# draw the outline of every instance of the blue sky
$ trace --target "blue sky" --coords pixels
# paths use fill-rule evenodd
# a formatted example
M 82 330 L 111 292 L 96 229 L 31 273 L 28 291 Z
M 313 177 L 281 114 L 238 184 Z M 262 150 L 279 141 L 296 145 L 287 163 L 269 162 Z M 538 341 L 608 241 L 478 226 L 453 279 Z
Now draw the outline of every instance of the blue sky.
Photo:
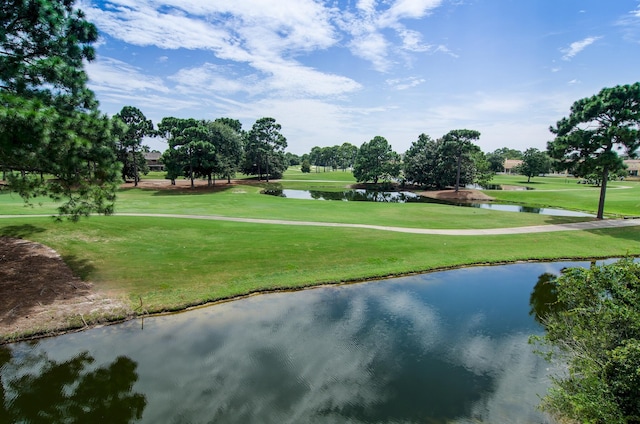
M 91 86 L 100 101 L 102 111 L 112 115 L 128 104 L 137 107 L 156 124 L 165 116 L 205 119 L 224 117 L 239 119 L 247 131 L 257 119 L 267 116 L 275 118 L 288 142 L 288 151 L 298 154 L 308 153 L 313 146 L 330 146 L 347 142 L 358 146 L 378 135 L 385 137 L 398 153 L 404 153 L 422 132 L 437 138 L 454 129 L 473 129 L 482 132 L 478 145 L 487 153 L 503 146 L 524 150 L 532 146 L 543 150 L 552 136 L 547 128 L 568 114 L 573 101 L 596 94 L 601 88 L 640 81 L 640 0 L 336 0 L 80 0 L 76 4 L 101 31 L 96 60 L 86 66 Z M 163 151 L 167 144 L 158 139 L 149 141 L 149 147 Z

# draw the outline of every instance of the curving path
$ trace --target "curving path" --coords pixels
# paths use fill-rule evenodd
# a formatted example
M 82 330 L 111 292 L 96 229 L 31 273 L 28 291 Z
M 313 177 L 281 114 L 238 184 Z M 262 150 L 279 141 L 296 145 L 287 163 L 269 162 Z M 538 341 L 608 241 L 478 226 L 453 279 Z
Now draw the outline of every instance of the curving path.
M 276 225 L 291 225 L 306 226 L 329 227 L 358 228 L 416 234 L 435 235 L 468 236 L 497 235 L 540 233 L 567 231 L 591 230 L 640 226 L 640 219 L 621 219 L 597 220 L 574 223 L 502 228 L 480 229 L 430 229 L 359 224 L 284 220 L 231 217 L 214 215 L 153 214 L 149 213 L 118 213 L 113 216 L 148 217 L 211 220 L 250 223 Z M 48 217 L 52 215 L 0 215 L 0 219 L 7 218 Z
M 328 227 L 359 228 L 417 234 L 467 236 L 539 233 L 565 231 L 588 230 L 640 226 L 640 219 L 624 219 L 598 220 L 574 223 L 533 226 L 504 228 L 480 229 L 429 229 L 358 224 L 284 220 L 270 219 L 242 218 L 210 215 L 152 214 L 119 213 L 120 216 L 158 217 L 214 220 L 263 224 L 311 226 Z

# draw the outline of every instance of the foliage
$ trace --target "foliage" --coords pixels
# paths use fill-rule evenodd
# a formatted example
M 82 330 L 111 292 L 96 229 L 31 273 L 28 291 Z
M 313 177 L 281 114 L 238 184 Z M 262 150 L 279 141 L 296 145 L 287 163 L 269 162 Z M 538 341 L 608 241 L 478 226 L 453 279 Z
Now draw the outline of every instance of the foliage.
M 162 158 L 169 179 L 175 184 L 175 179 L 180 176 L 188 177 L 191 181 L 191 186 L 194 187 L 194 178 L 199 175 L 205 175 L 210 174 L 215 153 L 215 147 L 211 142 L 211 135 L 207 127 L 206 122 L 193 119 L 185 119 L 169 117 L 164 117 L 158 126 L 158 133 L 167 139 L 169 147 L 163 154 Z
M 208 184 L 212 185 L 214 176 L 225 177 L 229 182 L 238 170 L 243 156 L 241 124 L 237 121 L 229 118 L 220 118 L 213 121 L 164 117 L 158 126 L 158 134 L 167 140 L 169 147 L 163 154 L 162 158 L 168 178 L 175 184 L 175 179 L 182 176 L 190 179 L 193 188 L 195 178 L 204 177 L 208 179 Z
M 144 137 L 151 136 L 155 134 L 152 121 L 147 119 L 139 109 L 132 106 L 124 106 L 120 112 L 114 116 L 114 119 L 124 123 L 122 130 L 116 133 L 118 135 L 116 143 L 116 155 L 118 159 L 122 164 L 122 177 L 125 182 L 129 176 L 134 179 L 134 185 L 137 186 L 140 178 L 140 172 L 146 175 L 149 171 L 143 152 L 149 148 L 141 144 Z M 115 123 L 113 128 L 120 128 Z
M 404 173 L 406 180 L 412 183 L 424 186 L 439 188 L 446 186 L 447 184 L 442 185 L 440 161 L 438 147 L 441 142 L 434 140 L 424 133 L 419 136 L 417 141 L 413 143 L 405 154 L 404 159 Z
M 218 118 L 212 123 L 207 124 L 212 134 L 212 142 L 215 148 L 216 155 L 215 162 L 213 169 L 214 174 L 227 179 L 229 183 L 231 179 L 238 172 L 243 158 L 243 132 L 240 122 L 229 118 Z
M 486 158 L 490 165 L 490 170 L 495 173 L 502 172 L 504 171 L 504 164 L 506 160 L 511 159 L 521 160 L 523 156 L 522 152 L 518 150 L 505 147 L 497 149 L 493 152 L 486 154 Z
M 527 176 L 528 178 L 527 182 L 530 182 L 531 177 L 533 177 L 550 172 L 552 164 L 551 160 L 546 152 L 542 152 L 535 148 L 529 148 L 524 152 L 521 164 L 516 166 L 514 170 L 516 173 Z
M 73 9 L 73 1 L 7 1 L 0 6 L 0 19 L 2 23 L 0 35 L 0 138 L 0 166 L 5 173 L 9 189 L 18 193 L 27 202 L 36 195 L 47 195 L 57 201 L 65 199 L 58 211 L 74 220 L 93 212 L 112 213 L 118 176 L 118 167 L 113 151 L 113 142 L 109 120 L 99 113 L 93 93 L 86 87 L 87 77 L 83 68 L 83 60 L 93 60 L 95 55 L 91 44 L 98 39 L 97 27 L 85 20 L 83 12 Z
M 468 146 L 468 150 L 458 158 L 457 153 L 452 143 L 443 139 L 434 141 L 427 134 L 421 134 L 416 142 L 412 143 L 404 158 L 404 165 L 405 177 L 409 182 L 426 187 L 440 189 L 455 185 L 457 183 L 464 185 L 473 183 L 486 184 L 494 177 L 489 162 L 478 146 L 474 145 Z M 460 172 L 458 177 L 458 168 Z
M 593 264 L 590 269 L 580 268 L 568 268 L 555 281 L 555 290 L 560 307 L 553 308 L 542 318 L 547 330 L 542 342 L 549 348 L 548 356 L 566 364 L 568 368 L 565 374 L 553 378 L 553 386 L 544 400 L 543 407 L 554 414 L 571 418 L 580 422 L 597 423 L 617 423 L 638 422 L 640 418 L 640 319 L 640 264 L 628 258 L 612 264 L 599 266 Z
M 309 161 L 306 159 L 302 161 L 301 168 L 301 172 L 306 173 L 310 173 L 311 169 L 311 167 Z
M 260 181 L 265 174 L 267 183 L 270 176 L 273 178 L 280 178 L 288 166 L 287 160 L 284 152 L 287 146 L 286 138 L 280 133 L 281 125 L 277 123 L 275 119 L 270 117 L 263 117 L 256 121 L 246 136 L 245 143 L 245 158 L 242 168 L 242 172 L 246 175 L 257 175 Z
M 401 167 L 399 155 L 393 151 L 391 147 L 385 138 L 380 136 L 376 136 L 369 142 L 363 143 L 359 149 L 356 158 L 353 171 L 354 176 L 358 182 L 366 182 L 371 181 L 376 185 L 380 179 L 386 181 L 399 177 Z
M 456 170 L 455 191 L 458 192 L 461 180 L 462 164 L 462 160 L 463 156 L 479 150 L 479 147 L 472 143 L 472 141 L 478 140 L 480 136 L 480 132 L 474 130 L 461 129 L 448 132 L 443 138 L 443 149 L 448 153 L 453 155 L 456 159 Z
M 640 146 L 640 133 L 638 128 L 640 121 L 640 81 L 631 85 L 616 86 L 612 88 L 604 88 L 596 95 L 576 101 L 572 106 L 569 117 L 562 118 L 550 131 L 556 135 L 555 139 L 547 144 L 550 156 L 560 161 L 560 165 L 578 175 L 587 175 L 596 172 L 600 174 L 601 186 L 597 217 L 602 220 L 604 213 L 604 206 L 607 183 L 610 172 L 619 170 L 622 162 L 614 149 L 623 148 L 632 156 Z
M 127 357 L 119 357 L 110 364 L 98 367 L 93 366 L 95 359 L 86 352 L 80 354 L 64 362 L 57 362 L 41 354 L 29 353 L 12 358 L 9 348 L 0 346 L 0 369 L 4 370 L 0 377 L 0 417 L 12 423 L 76 423 L 103 422 L 108 416 L 108 422 L 122 424 L 140 421 L 147 402 L 144 395 L 131 391 L 138 378 L 136 371 L 137 364 Z

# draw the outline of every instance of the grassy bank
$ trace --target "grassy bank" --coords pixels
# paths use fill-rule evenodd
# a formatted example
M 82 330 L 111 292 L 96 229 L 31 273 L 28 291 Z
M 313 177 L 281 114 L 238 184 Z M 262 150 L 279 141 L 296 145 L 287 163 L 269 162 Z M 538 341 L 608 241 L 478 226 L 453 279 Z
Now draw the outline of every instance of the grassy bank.
M 142 298 L 145 308 L 150 311 L 172 309 L 256 291 L 300 287 L 323 283 L 358 280 L 438 269 L 466 264 L 529 260 L 618 256 L 640 253 L 640 228 L 519 235 L 471 237 L 418 235 L 359 229 L 269 225 L 183 219 L 116 217 L 93 217 L 76 224 L 51 222 L 48 218 L 10 219 L 0 221 L 0 235 L 16 235 L 48 245 L 60 252 L 79 275 L 94 282 L 99 290 L 124 296 L 134 305 Z
M 133 309 L 141 304 L 146 312 L 181 309 L 188 306 L 260 291 L 296 288 L 326 283 L 353 281 L 433 270 L 470 264 L 498 263 L 523 260 L 543 260 L 640 255 L 640 227 L 602 230 L 475 237 L 420 235 L 362 229 L 258 224 L 187 219 L 116 216 L 83 218 L 79 223 L 54 223 L 51 218 L 26 217 L 0 219 L 0 235 L 19 237 L 40 242 L 57 250 L 78 275 L 94 283 L 98 291 L 127 299 Z M 393 204 L 358 202 L 336 202 L 279 198 L 260 194 L 261 187 L 254 185 L 222 186 L 214 192 L 182 192 L 161 190 L 123 189 L 118 194 L 117 212 L 217 215 L 254 218 L 353 223 L 422 228 L 443 228 L 456 229 L 510 227 L 550 224 L 579 221 L 584 218 L 557 217 L 430 204 Z M 570 183 L 555 179 L 536 179 L 536 190 L 515 192 L 495 191 L 494 196 L 516 202 L 531 203 L 531 199 L 549 202 L 542 205 L 588 210 L 591 203 L 597 204 L 597 190 L 584 186 L 558 191 Z M 607 210 L 640 212 L 638 202 L 640 186 L 637 182 L 609 191 Z M 307 189 L 319 184 L 336 189 L 350 183 L 348 172 L 319 173 L 313 181 L 301 182 L 299 176 L 289 172 L 281 183 Z M 43 206 L 25 210 L 18 196 L 2 193 L 0 197 L 0 214 L 53 213 L 55 205 L 44 202 Z M 505 177 L 503 184 L 518 184 L 525 180 L 520 177 Z

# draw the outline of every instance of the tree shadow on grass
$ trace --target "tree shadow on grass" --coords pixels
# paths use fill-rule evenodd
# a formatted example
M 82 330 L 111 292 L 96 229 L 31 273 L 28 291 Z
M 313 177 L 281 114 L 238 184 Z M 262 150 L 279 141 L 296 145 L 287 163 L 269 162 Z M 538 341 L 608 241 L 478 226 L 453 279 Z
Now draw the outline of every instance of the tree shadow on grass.
M 74 255 L 65 255 L 61 257 L 65 263 L 69 266 L 76 276 L 80 277 L 84 281 L 88 280 L 91 274 L 96 270 L 95 266 L 91 264 L 89 260 L 80 258 Z
M 640 242 L 640 224 L 639 226 L 605 229 L 601 229 L 587 230 L 588 232 L 604 237 L 611 237 L 638 243 Z
M 10 237 L 15 238 L 25 238 L 35 234 L 44 232 L 46 230 L 44 228 L 35 226 L 30 224 L 25 224 L 21 225 L 16 225 L 8 226 L 0 228 L 0 236 Z

